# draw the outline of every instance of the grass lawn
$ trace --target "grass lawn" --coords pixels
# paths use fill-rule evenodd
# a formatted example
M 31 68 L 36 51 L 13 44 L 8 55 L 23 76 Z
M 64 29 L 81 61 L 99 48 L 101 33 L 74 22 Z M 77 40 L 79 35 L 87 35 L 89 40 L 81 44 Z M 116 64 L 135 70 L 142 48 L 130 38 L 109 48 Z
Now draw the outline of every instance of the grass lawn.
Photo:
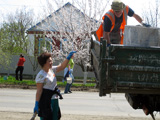
M 1 77 L 0 78 L 0 84 L 16 85 L 36 85 L 36 82 L 33 80 L 28 80 L 18 81 L 14 78 L 16 77 L 10 76 L 7 77 L 5 76 Z M 85 84 L 77 83 L 73 83 L 73 85 L 71 86 L 78 87 L 93 87 L 97 84 L 93 83 L 88 83 L 84 85 Z M 58 86 L 61 87 L 65 87 L 66 83 L 66 80 L 65 82 L 57 81 Z

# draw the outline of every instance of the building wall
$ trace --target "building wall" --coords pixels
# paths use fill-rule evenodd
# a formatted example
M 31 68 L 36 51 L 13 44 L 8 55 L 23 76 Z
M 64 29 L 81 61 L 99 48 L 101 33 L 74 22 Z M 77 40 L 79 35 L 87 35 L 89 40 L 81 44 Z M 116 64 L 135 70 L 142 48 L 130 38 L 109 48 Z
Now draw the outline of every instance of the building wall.
M 15 75 L 15 72 L 19 58 L 19 56 L 17 55 L 13 55 L 11 59 L 12 61 L 10 65 L 4 68 L 5 67 L 0 66 L 0 75 Z M 24 56 L 26 60 L 26 62 L 24 64 L 24 70 L 23 72 L 24 76 L 32 76 L 37 74 L 40 70 L 40 66 L 39 65 L 37 69 L 34 73 L 33 68 L 33 66 L 32 66 L 30 61 L 28 57 L 24 55 Z M 73 74 L 74 74 L 75 77 L 83 77 L 83 72 L 81 68 L 82 67 L 80 67 L 77 65 L 75 65 Z M 88 72 L 88 77 L 95 77 L 93 72 Z M 62 71 L 56 74 L 58 76 L 63 76 L 64 72 Z M 58 63 L 53 63 L 53 65 L 57 65 L 60 63 L 56 62 Z M 33 58 L 31 58 L 32 64 L 33 62 Z
M 33 56 L 34 50 L 34 43 L 35 39 L 34 41 L 35 37 L 34 39 L 34 34 L 28 34 L 29 43 L 28 50 L 27 50 L 29 55 L 32 56 Z

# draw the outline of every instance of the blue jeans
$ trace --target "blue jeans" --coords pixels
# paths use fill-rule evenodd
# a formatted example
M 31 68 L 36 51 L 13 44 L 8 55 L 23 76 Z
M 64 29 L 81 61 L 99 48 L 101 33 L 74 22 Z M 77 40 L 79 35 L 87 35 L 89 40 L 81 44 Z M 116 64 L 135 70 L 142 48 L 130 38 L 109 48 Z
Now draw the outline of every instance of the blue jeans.
M 65 89 L 64 93 L 69 93 L 67 92 L 71 91 L 70 88 L 72 84 L 74 81 L 73 77 L 72 79 L 72 83 L 71 84 L 67 83 Z M 68 71 L 64 78 L 65 81 L 68 76 L 69 78 L 69 71 Z
M 70 90 L 70 88 L 73 82 L 73 79 L 71 84 L 67 83 L 65 89 L 64 93 L 68 93 Z

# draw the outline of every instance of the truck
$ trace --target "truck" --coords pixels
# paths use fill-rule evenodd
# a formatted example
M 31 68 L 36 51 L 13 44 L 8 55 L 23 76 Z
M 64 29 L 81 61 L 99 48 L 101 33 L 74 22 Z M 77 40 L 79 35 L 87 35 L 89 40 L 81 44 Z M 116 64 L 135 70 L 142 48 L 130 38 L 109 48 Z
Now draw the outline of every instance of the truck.
M 106 96 L 107 94 L 114 93 L 124 93 L 126 99 L 130 105 L 133 109 L 142 109 L 146 115 L 150 114 L 153 119 L 154 120 L 155 120 L 154 112 L 159 112 L 160 110 L 160 47 L 151 47 L 131 46 L 116 44 L 112 44 L 111 46 L 107 47 L 107 45 L 106 41 L 102 37 L 99 42 L 94 35 L 92 35 L 91 42 L 91 47 L 90 51 L 91 55 L 91 64 L 96 78 L 96 82 L 99 89 L 99 96 Z

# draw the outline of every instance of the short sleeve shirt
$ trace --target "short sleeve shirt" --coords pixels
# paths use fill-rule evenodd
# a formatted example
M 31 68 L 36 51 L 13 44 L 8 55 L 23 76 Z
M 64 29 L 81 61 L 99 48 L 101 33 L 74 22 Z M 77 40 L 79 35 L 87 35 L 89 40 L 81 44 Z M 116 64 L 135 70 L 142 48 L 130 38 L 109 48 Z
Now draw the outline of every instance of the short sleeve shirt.
M 37 84 L 38 83 L 43 83 L 44 84 L 43 88 L 51 90 L 55 90 L 55 88 L 57 85 L 57 80 L 55 75 L 57 67 L 58 66 L 52 66 L 52 70 L 51 68 L 48 73 L 43 70 L 44 69 L 40 70 L 40 71 L 37 75 L 35 80 Z
M 74 63 L 73 59 L 70 59 L 69 63 L 67 64 L 69 64 L 71 69 L 75 68 L 74 67 Z M 67 65 L 67 67 L 68 67 L 68 66 Z
M 115 26 L 113 30 L 111 31 L 114 32 L 118 32 L 120 27 L 123 20 L 123 14 L 122 16 L 118 18 L 118 17 L 115 16 Z M 111 20 L 106 16 L 105 15 L 104 24 L 104 31 L 106 32 L 110 32 L 112 25 Z M 134 15 L 134 11 L 129 7 L 128 16 L 132 17 Z

